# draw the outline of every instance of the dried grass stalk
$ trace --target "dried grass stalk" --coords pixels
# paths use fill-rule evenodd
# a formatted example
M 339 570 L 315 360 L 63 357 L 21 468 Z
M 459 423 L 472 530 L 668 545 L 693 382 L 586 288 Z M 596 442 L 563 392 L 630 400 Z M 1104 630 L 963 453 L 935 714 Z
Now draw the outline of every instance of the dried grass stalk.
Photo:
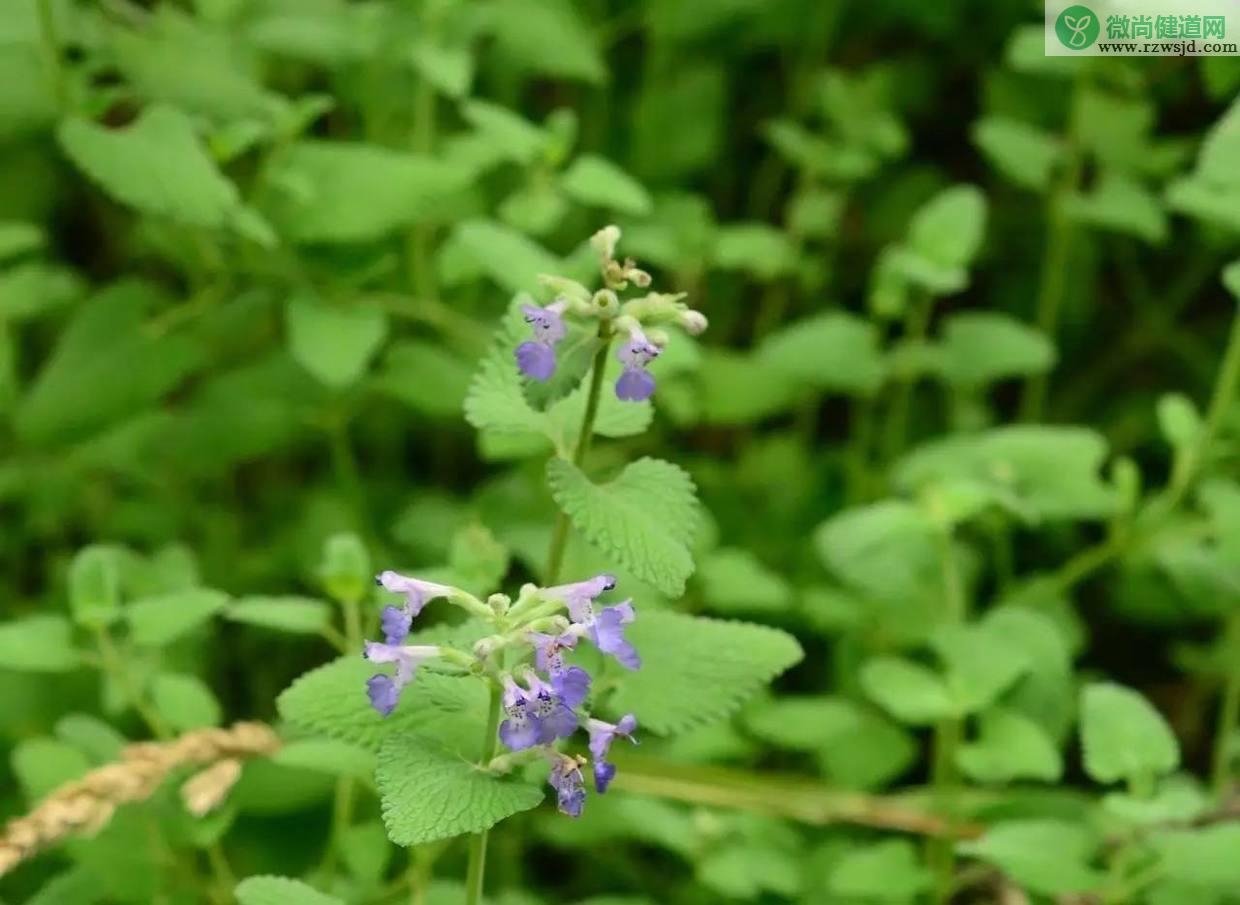
M 167 742 L 136 743 L 125 748 L 120 761 L 93 770 L 80 779 L 62 786 L 43 799 L 30 814 L 11 821 L 0 832 L 0 877 L 14 868 L 17 864 L 72 834 L 93 834 L 104 827 L 120 805 L 149 798 L 171 774 L 180 767 L 205 765 L 209 768 L 192 777 L 183 790 L 187 807 L 196 814 L 206 813 L 225 797 L 240 773 L 240 759 L 274 754 L 281 746 L 280 739 L 268 725 L 243 721 L 228 728 L 199 729 Z

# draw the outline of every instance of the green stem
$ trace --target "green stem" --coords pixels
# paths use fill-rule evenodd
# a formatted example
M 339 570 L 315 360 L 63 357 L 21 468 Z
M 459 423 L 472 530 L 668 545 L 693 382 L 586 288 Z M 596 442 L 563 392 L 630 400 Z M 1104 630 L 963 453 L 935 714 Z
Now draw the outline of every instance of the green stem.
M 1083 171 L 1084 159 L 1076 140 L 1084 95 L 1082 79 L 1078 77 L 1073 93 L 1068 125 L 1068 160 L 1061 179 L 1047 198 L 1047 236 L 1035 316 L 1037 326 L 1050 340 L 1055 341 L 1067 276 L 1072 235 L 1072 225 L 1066 214 L 1065 200 L 1078 189 Z M 1025 421 L 1037 421 L 1041 416 L 1047 391 L 1047 378 L 1044 373 L 1030 377 L 1023 389 L 1020 405 L 1020 418 Z
M 898 379 L 884 428 L 883 445 L 883 457 L 885 462 L 891 462 L 901 453 L 905 446 L 909 414 L 916 377 L 909 376 Z M 925 339 L 933 307 L 933 299 L 922 292 L 908 299 L 903 343 L 919 343 Z
M 410 283 L 416 296 L 425 303 L 437 301 L 438 295 L 434 269 L 434 240 L 433 225 L 419 222 L 412 229 L 409 236 L 408 261 Z M 433 86 L 424 78 L 419 80 L 414 97 L 414 117 L 412 143 L 414 151 L 421 154 L 432 154 L 436 137 L 436 122 L 435 95 Z
M 1213 748 L 1211 777 L 1213 790 L 1217 799 L 1222 800 L 1230 789 L 1232 777 L 1231 772 L 1235 736 L 1240 725 L 1240 667 L 1229 662 L 1224 684 Z M 1236 643 L 1240 641 L 1240 616 L 1234 615 L 1228 619 L 1226 630 L 1227 650 L 1234 650 Z
M 955 716 L 939 721 L 934 732 L 931 782 L 936 807 L 950 829 L 956 819 L 957 811 L 955 798 L 959 782 L 956 767 L 956 757 L 963 733 L 962 721 Z M 940 536 L 943 590 L 946 605 L 944 619 L 949 625 L 964 621 L 967 603 L 953 548 L 951 533 L 945 531 Z M 949 901 L 955 873 L 955 845 L 949 836 L 931 838 L 928 844 L 927 855 L 932 871 L 936 874 L 936 902 L 943 903 Z
M 159 739 L 170 739 L 173 734 L 170 728 L 156 712 L 147 703 L 139 688 L 135 685 L 126 667 L 125 661 L 116 648 L 106 627 L 100 626 L 96 630 L 96 638 L 105 671 L 119 684 L 129 704 L 146 723 L 151 732 Z
M 52 83 L 52 88 L 58 109 L 63 113 L 68 113 L 70 105 L 69 89 L 64 67 L 62 63 L 59 37 L 56 26 L 52 0 L 38 0 L 38 12 L 42 50 Z
M 1194 446 L 1179 459 L 1169 482 L 1167 508 L 1173 508 L 1182 500 L 1207 457 L 1211 446 L 1235 398 L 1240 378 L 1240 310 L 1233 317 L 1230 336 L 1215 383 L 1205 422 Z
M 488 831 L 484 830 L 473 835 L 470 840 L 466 884 L 466 892 L 465 905 L 479 905 L 482 899 L 487 851 Z M 497 733 L 501 707 L 501 687 L 497 684 L 492 684 L 491 688 L 488 721 L 482 747 L 482 753 L 479 763 L 483 765 L 489 764 L 494 757 L 497 744 Z
M 606 322 L 602 322 L 599 329 L 600 345 L 592 363 L 591 378 L 584 414 L 576 445 L 573 451 L 572 462 L 578 469 L 582 466 L 591 440 L 600 400 L 610 336 Z M 558 578 L 566 550 L 570 523 L 568 516 L 561 508 L 557 513 L 553 530 L 546 575 L 544 585 L 554 585 Z

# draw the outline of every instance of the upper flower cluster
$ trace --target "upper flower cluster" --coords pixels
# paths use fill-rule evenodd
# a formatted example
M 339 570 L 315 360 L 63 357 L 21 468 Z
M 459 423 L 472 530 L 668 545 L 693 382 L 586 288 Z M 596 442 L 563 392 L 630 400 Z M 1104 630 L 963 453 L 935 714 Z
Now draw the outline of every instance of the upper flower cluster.
M 377 673 L 366 683 L 371 705 L 385 717 L 397 707 L 403 689 L 413 682 L 419 662 L 431 657 L 462 658 L 463 654 L 438 646 L 405 645 L 413 620 L 433 598 L 463 599 L 474 612 L 495 613 L 504 632 L 479 642 L 475 648 L 476 664 L 488 660 L 495 651 L 515 646 L 528 648 L 534 661 L 510 670 L 495 670 L 490 677 L 502 687 L 503 720 L 498 727 L 498 738 L 513 752 L 536 752 L 552 760 L 549 782 L 556 791 L 560 811 L 579 817 L 586 796 L 580 768 L 587 760 L 559 752 L 554 745 L 584 727 L 588 733 L 596 791 L 605 792 L 617 769 L 606 759 L 613 741 L 621 737 L 635 743 L 636 718 L 630 713 L 613 725 L 583 713 L 593 679 L 585 669 L 567 663 L 565 657 L 584 639 L 628 669 L 639 669 L 641 658 L 625 636 L 625 627 L 636 619 L 631 601 L 596 608 L 596 599 L 616 586 L 615 576 L 604 574 L 579 582 L 543 588 L 527 585 L 512 608 L 501 594 L 492 599 L 497 608 L 490 609 L 458 589 L 386 571 L 375 578 L 381 588 L 406 595 L 402 606 L 386 606 L 380 616 L 384 642 L 366 642 L 363 655 L 374 663 L 395 663 L 394 673 Z
M 632 258 L 617 260 L 615 252 L 621 234 L 617 226 L 607 226 L 594 235 L 590 241 L 598 253 L 604 288 L 593 293 L 580 283 L 566 278 L 543 276 L 541 281 L 556 293 L 556 300 L 545 306 L 523 305 L 522 311 L 534 337 L 522 343 L 514 350 L 518 366 L 526 376 L 539 381 L 549 380 L 556 371 L 556 346 L 566 335 L 565 315 L 569 313 L 599 321 L 599 336 L 608 341 L 617 334 L 623 337 L 617 356 L 624 368 L 615 385 L 616 396 L 623 401 L 641 401 L 650 397 L 655 388 L 655 380 L 646 367 L 660 354 L 668 339 L 666 333 L 657 326 L 673 322 L 695 336 L 707 328 L 706 317 L 683 302 L 684 294 L 666 294 L 654 292 L 621 303 L 617 294 L 631 286 L 646 290 L 651 284 L 651 275 L 637 267 Z

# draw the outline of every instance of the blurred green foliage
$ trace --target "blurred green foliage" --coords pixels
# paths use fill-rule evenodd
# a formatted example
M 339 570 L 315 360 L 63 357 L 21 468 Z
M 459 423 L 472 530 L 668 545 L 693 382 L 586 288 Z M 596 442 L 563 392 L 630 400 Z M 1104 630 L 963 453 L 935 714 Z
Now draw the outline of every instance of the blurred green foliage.
M 0 814 L 11 818 L 133 741 L 241 719 L 281 720 L 288 744 L 275 758 L 250 762 L 221 810 L 192 819 L 172 787 L 0 879 L 5 903 L 232 902 L 235 880 L 246 879 L 234 893 L 241 903 L 461 902 L 464 845 L 438 840 L 406 851 L 387 842 L 374 776 L 394 769 L 363 701 L 357 664 L 324 664 L 378 618 L 370 573 L 390 565 L 482 593 L 542 577 L 558 505 L 575 516 L 565 575 L 615 570 L 641 610 L 634 637 L 651 666 L 615 692 L 642 720 L 644 746 L 579 822 L 537 808 L 493 832 L 487 886 L 494 904 L 1073 902 L 1223 905 L 1240 901 L 1235 787 L 1240 696 L 1240 328 L 1240 65 L 1235 58 L 1066 59 L 1043 56 L 1040 6 L 1018 3 L 797 0 L 97 0 L 8 0 L 0 5 L 0 739 Z M 624 228 L 622 248 L 711 319 L 704 337 L 677 337 L 657 363 L 655 403 L 604 413 L 584 472 L 548 455 L 570 448 L 581 408 L 511 397 L 509 301 L 548 272 L 588 281 L 596 263 L 584 238 L 609 221 Z M 465 733 L 475 705 L 432 677 L 406 728 Z M 602 514 L 582 498 L 653 479 L 664 510 Z M 460 640 L 464 629 L 443 619 L 426 632 Z

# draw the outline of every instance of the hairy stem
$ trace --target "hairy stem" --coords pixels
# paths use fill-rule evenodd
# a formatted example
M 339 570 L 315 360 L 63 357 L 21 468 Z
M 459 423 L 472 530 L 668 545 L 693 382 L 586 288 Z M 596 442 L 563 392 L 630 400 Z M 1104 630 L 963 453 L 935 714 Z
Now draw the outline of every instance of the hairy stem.
M 479 905 L 482 899 L 487 851 L 488 830 L 473 835 L 470 840 L 467 872 L 465 905 Z M 496 748 L 498 724 L 501 710 L 501 690 L 499 684 L 492 684 L 491 688 L 488 721 L 482 747 L 482 753 L 479 764 L 488 765 L 494 757 Z
M 583 464 L 593 432 L 601 395 L 610 336 L 605 322 L 600 324 L 599 336 L 601 341 L 592 363 L 591 376 L 584 415 L 571 462 L 580 469 Z M 548 558 L 547 572 L 544 580 L 546 585 L 554 585 L 558 578 L 566 550 L 570 523 L 568 515 L 561 508 L 556 516 Z

